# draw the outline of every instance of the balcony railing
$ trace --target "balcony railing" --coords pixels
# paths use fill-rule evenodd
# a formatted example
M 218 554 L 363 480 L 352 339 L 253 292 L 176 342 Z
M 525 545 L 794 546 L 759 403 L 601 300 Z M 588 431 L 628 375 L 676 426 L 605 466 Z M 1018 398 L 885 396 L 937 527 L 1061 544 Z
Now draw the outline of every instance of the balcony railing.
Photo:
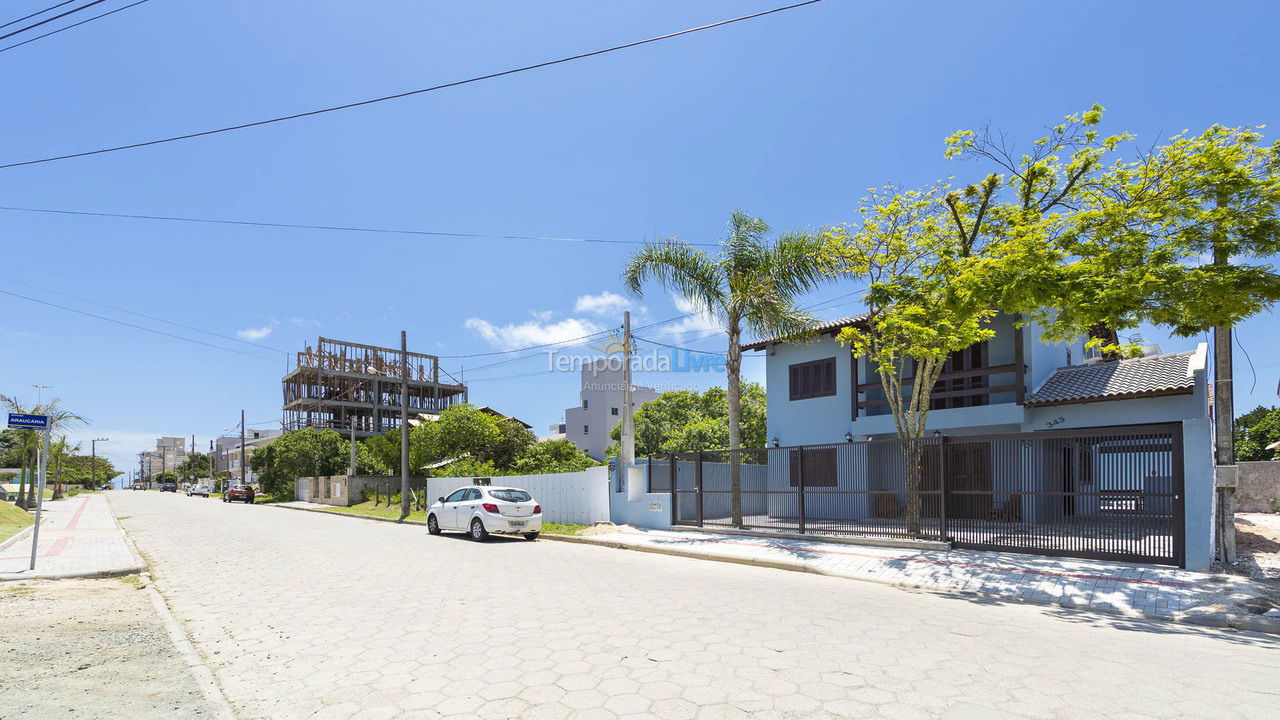
M 1025 391 L 1024 368 L 1019 362 L 982 368 L 942 373 L 930 396 L 930 401 L 951 400 L 968 400 L 955 405 L 985 404 L 985 399 L 993 394 L 1014 393 L 1017 405 L 1022 403 Z M 890 406 L 882 382 L 856 384 L 856 391 L 859 395 L 867 393 L 880 393 L 882 397 L 859 399 L 855 406 L 860 410 Z M 992 384 L 985 380 L 993 376 L 1011 374 L 1015 377 L 1012 383 Z M 909 397 L 910 389 L 914 377 L 907 377 L 902 380 L 904 398 Z M 959 389 L 947 389 L 957 380 L 972 386 Z M 982 397 L 984 402 L 972 402 Z

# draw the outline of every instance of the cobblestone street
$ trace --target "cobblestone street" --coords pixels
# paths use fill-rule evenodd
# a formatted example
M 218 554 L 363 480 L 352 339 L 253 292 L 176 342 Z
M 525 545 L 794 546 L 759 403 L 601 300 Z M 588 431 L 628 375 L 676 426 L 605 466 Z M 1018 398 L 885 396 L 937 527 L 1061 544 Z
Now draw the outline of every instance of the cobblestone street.
M 115 492 L 108 497 L 121 523 L 152 566 L 155 583 L 240 717 L 251 718 L 821 718 L 825 717 L 952 718 L 1046 717 L 1259 718 L 1273 715 L 1280 646 L 1276 637 L 909 591 L 845 579 L 548 541 L 496 540 L 481 544 L 457 536 L 429 537 L 426 529 L 167 494 Z

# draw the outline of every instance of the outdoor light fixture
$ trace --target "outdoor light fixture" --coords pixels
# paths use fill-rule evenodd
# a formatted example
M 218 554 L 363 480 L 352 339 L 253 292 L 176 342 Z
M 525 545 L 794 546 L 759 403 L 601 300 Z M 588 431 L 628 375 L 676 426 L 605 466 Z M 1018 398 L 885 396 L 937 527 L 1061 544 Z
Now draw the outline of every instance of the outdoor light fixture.
M 775 436 L 771 441 L 774 448 L 779 447 L 780 443 L 779 439 Z
M 854 437 L 850 431 L 845 432 L 845 438 L 846 442 L 851 443 L 854 441 Z
M 934 437 L 940 437 L 942 434 L 940 430 L 935 430 L 933 433 Z

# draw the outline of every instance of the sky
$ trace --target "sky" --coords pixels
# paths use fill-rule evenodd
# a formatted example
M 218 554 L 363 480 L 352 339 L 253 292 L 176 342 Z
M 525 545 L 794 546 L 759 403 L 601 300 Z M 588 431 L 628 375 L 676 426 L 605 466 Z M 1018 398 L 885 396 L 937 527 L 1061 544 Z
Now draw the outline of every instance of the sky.
M 26 297 L 0 294 L 0 392 L 35 401 L 37 391 L 88 418 L 72 439 L 109 438 L 97 448 L 125 470 L 161 435 L 195 436 L 198 449 L 238 423 L 242 408 L 251 427 L 279 426 L 282 376 L 295 353 L 322 336 L 395 347 L 405 329 L 411 350 L 441 355 L 444 369 L 467 379 L 473 402 L 495 406 L 546 431 L 577 399 L 577 374 L 552 371 L 545 352 L 486 355 L 617 327 L 626 308 L 639 326 L 697 310 L 653 286 L 640 299 L 627 294 L 618 277 L 633 244 L 502 238 L 560 237 L 631 242 L 670 237 L 714 244 L 735 208 L 761 217 L 778 231 L 815 229 L 852 220 L 858 198 L 871 186 L 976 177 L 979 167 L 942 158 L 943 139 L 955 130 L 990 125 L 1025 143 L 1064 115 L 1100 103 L 1107 107 L 1104 129 L 1133 131 L 1144 144 L 1212 124 L 1274 124 L 1280 111 L 1278 3 L 1110 2 L 984 2 L 965 10 L 947 3 L 826 0 L 815 5 L 582 61 L 306 119 L 136 150 L 0 170 L 0 205 L 8 207 L 417 230 L 467 236 L 403 235 L 170 222 L 0 210 L 0 289 Z M 761 1 L 345 2 L 314 0 L 187 2 L 157 0 L 0 54 L 6 106 L 0 117 L 0 164 L 170 136 L 400 92 L 636 40 L 778 6 Z M 1280 328 L 1270 313 L 1242 324 L 1236 403 L 1243 410 L 1275 402 Z M 640 335 L 661 342 L 719 351 L 724 339 L 697 313 Z M 856 285 L 828 285 L 803 299 L 824 320 L 857 312 Z M 715 372 L 636 377 L 640 383 L 706 387 L 723 381 Z M 1169 351 L 1192 349 L 1197 342 L 1142 327 L 1143 337 Z M 48 0 L 14 0 L 3 11 L 15 18 L 49 5 Z M 763 380 L 763 360 L 746 359 L 746 378 Z

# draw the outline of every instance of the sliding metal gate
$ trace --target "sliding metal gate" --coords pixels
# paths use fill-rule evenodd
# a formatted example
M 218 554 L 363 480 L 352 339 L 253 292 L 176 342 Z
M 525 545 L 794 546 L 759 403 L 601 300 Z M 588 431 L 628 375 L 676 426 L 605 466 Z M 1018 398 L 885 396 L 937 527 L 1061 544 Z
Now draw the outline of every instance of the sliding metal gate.
M 897 439 L 776 448 L 706 451 L 649 458 L 649 491 L 671 493 L 672 524 L 707 527 L 733 527 L 774 532 L 947 540 L 963 548 L 1180 565 L 1184 564 L 1184 528 L 1183 457 L 1180 424 L 1001 434 L 932 436 L 913 452 Z

